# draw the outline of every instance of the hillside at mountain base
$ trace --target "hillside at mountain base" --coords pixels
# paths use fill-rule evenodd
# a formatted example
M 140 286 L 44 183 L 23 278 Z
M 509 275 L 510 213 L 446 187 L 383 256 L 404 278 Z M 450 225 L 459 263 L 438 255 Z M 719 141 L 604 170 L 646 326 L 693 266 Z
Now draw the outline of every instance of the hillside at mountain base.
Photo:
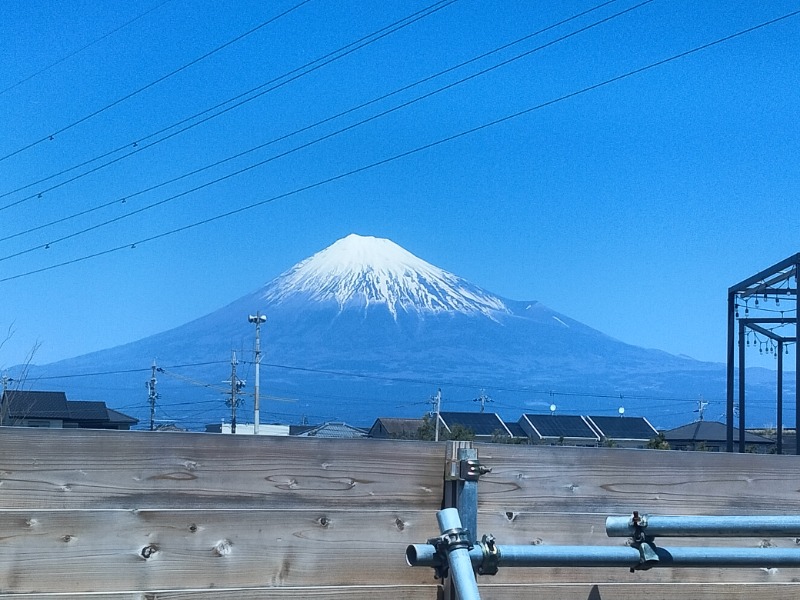
M 673 426 L 690 421 L 700 395 L 712 402 L 707 414 L 716 419 L 724 412 L 725 366 L 625 344 L 534 301 L 515 301 L 502 298 L 419 258 L 389 240 L 352 234 L 287 270 L 260 289 L 188 324 L 132 343 L 35 368 L 31 379 L 61 374 L 116 373 L 55 380 L 40 379 L 37 388 L 65 390 L 70 399 L 100 399 L 149 425 L 149 407 L 144 383 L 154 360 L 164 371 L 158 373 L 157 418 L 195 429 L 232 418 L 224 396 L 230 388 L 231 350 L 237 351 L 237 377 L 248 380 L 238 415 L 240 422 L 253 421 L 254 328 L 246 317 L 259 311 L 269 319 L 262 327 L 261 422 L 295 423 L 340 420 L 368 426 L 377 416 L 419 416 L 431 408 L 426 402 L 441 386 L 446 410 L 474 410 L 473 400 L 483 389 L 495 401 L 487 408 L 514 422 L 524 412 L 544 412 L 555 402 L 560 412 L 571 414 L 616 414 L 621 405 L 627 413 L 645 416 L 658 426 Z M 770 423 L 771 373 L 754 370 L 748 397 L 763 398 L 749 414 Z

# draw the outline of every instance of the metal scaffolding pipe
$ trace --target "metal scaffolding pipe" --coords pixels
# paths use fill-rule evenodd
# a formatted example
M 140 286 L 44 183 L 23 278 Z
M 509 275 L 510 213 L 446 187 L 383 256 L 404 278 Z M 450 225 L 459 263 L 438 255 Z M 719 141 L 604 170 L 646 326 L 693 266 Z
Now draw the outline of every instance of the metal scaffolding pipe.
M 800 537 L 800 516 L 660 516 L 644 515 L 640 518 L 639 527 L 647 536 L 682 537 Z M 631 516 L 613 516 L 606 519 L 606 532 L 609 537 L 631 537 L 636 530 Z
M 640 566 L 642 558 L 638 549 L 627 546 L 612 547 L 600 546 L 551 546 L 499 545 L 497 549 L 499 554 L 498 567 L 620 567 L 635 568 Z M 800 549 L 679 547 L 669 548 L 655 547 L 654 551 L 658 557 L 657 561 L 648 562 L 647 567 L 693 568 L 738 567 L 771 568 L 776 567 L 800 567 Z M 411 566 L 440 567 L 440 560 L 431 544 L 409 545 L 406 551 L 407 562 Z M 478 569 L 484 562 L 483 550 L 478 546 L 469 551 L 468 555 L 473 569 Z
M 466 547 L 457 545 L 446 549 L 450 573 L 459 600 L 480 600 L 480 597 L 469 551 Z M 450 532 L 462 530 L 461 520 L 457 508 L 447 508 L 437 512 L 437 520 L 443 536 Z

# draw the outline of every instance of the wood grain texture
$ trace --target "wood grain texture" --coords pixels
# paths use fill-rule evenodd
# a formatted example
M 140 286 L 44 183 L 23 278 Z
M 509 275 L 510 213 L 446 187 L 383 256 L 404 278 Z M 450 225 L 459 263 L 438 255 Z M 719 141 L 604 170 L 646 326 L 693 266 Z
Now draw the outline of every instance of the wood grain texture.
M 423 541 L 437 528 L 434 511 L 341 511 L 321 509 L 305 511 L 253 510 L 123 511 L 24 511 L 0 512 L 0 592 L 54 592 L 107 591 L 254 586 L 367 585 L 378 582 L 388 585 L 434 584 L 432 569 L 409 568 L 405 561 L 406 545 Z
M 167 590 L 108 592 L 88 595 L 84 593 L 68 594 L 33 594 L 24 596 L 24 600 L 77 600 L 85 598 L 89 600 L 254 600 L 283 599 L 287 600 L 309 598 L 315 600 L 372 600 L 382 598 L 397 600 L 436 600 L 436 586 L 409 586 L 375 585 L 377 586 L 329 587 L 325 586 L 311 587 L 300 587 L 224 588 L 209 590 Z M 19 595 L 0 594 L 0 600 L 20 599 Z
M 494 444 L 477 444 L 481 463 L 492 468 L 491 473 L 481 478 L 479 486 L 480 507 L 484 510 L 496 509 L 500 512 L 567 512 L 613 514 L 629 514 L 634 510 L 659 514 L 800 514 L 800 484 L 793 475 L 800 469 L 800 456 L 786 456 L 593 448 L 517 446 Z
M 554 512 L 547 513 L 529 512 L 499 512 L 481 509 L 478 515 L 479 536 L 486 533 L 494 534 L 499 544 L 566 545 L 608 546 L 627 544 L 628 538 L 608 538 L 605 529 L 605 514 Z M 655 539 L 659 546 L 715 546 L 761 548 L 771 547 L 800 549 L 800 537 L 782 537 L 690 538 L 662 537 Z
M 325 506 L 415 507 L 436 510 L 441 503 L 444 446 L 440 444 L 373 440 L 337 440 L 180 433 L 116 432 L 81 430 L 37 430 L 5 427 L 0 436 L 0 508 L 297 508 Z
M 506 585 L 479 585 L 482 600 L 607 600 L 720 600 L 794 600 L 800 596 L 800 584 L 730 584 L 726 583 L 696 584 L 652 584 L 645 587 L 635 584 L 579 584 Z M 436 600 L 436 586 L 383 586 L 267 588 L 224 588 L 212 590 L 179 590 L 133 591 L 93 594 L 34 594 L 25 596 L 25 600 L 76 600 L 83 597 L 92 600 L 252 600 L 310 598 L 317 600 L 367 600 L 387 598 L 393 600 Z M 0 593 L 0 600 L 10 600 L 19 596 Z
M 0 431 L 0 599 L 26 594 L 26 600 L 62 597 L 127 600 L 183 600 L 217 598 L 436 598 L 432 569 L 407 567 L 404 557 L 405 545 L 423 542 L 438 533 L 435 517 L 442 498 L 446 444 L 374 440 L 326 440 L 148 432 L 50 431 L 5 428 Z M 605 516 L 638 512 L 660 514 L 800 514 L 800 484 L 797 480 L 799 457 L 476 444 L 481 463 L 494 469 L 479 481 L 479 533 L 493 533 L 501 544 L 558 544 L 618 545 L 626 540 L 605 537 Z M 527 598 L 610 599 L 797 597 L 800 569 L 659 569 L 630 574 L 627 569 L 562 568 L 502 569 L 497 576 L 480 578 L 483 600 Z M 657 540 L 661 546 L 706 545 L 800 547 L 800 538 L 769 539 Z

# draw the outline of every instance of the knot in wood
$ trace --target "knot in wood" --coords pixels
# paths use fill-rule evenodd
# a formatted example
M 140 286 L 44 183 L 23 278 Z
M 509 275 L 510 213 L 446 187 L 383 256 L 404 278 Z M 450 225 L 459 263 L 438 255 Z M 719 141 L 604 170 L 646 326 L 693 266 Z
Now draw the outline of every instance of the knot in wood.
M 225 539 L 219 541 L 213 548 L 213 550 L 216 555 L 221 557 L 229 555 L 232 551 L 232 543 L 229 539 Z
M 399 517 L 395 519 L 395 523 L 396 527 L 399 531 L 403 531 L 405 528 L 405 524 L 403 520 L 402 521 Z
M 159 548 L 156 544 L 150 544 L 141 549 L 140 555 L 145 559 L 148 559 L 154 556 L 158 552 Z
M 196 533 L 198 530 L 198 526 L 194 523 L 189 526 L 189 531 L 192 533 Z
M 319 525 L 325 528 L 327 528 L 330 524 L 330 520 L 325 516 L 323 516 L 319 518 L 318 517 L 317 521 Z

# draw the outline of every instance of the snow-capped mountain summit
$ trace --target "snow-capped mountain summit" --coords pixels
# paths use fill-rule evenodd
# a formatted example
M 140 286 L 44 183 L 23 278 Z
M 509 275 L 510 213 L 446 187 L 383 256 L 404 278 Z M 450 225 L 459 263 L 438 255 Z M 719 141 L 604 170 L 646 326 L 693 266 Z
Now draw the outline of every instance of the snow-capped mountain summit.
M 107 378 L 81 377 L 54 380 L 71 397 L 93 397 L 104 386 L 115 391 L 115 405 L 146 422 L 150 412 L 142 392 L 142 368 L 147 371 L 155 358 L 168 374 L 170 365 L 180 365 L 180 379 L 159 379 L 159 409 L 165 417 L 195 428 L 230 416 L 230 411 L 215 389 L 187 389 L 185 381 L 216 382 L 228 376 L 230 351 L 236 350 L 245 379 L 252 364 L 253 326 L 246 317 L 259 311 L 268 318 L 261 330 L 263 358 L 261 376 L 265 393 L 297 401 L 283 405 L 265 402 L 260 414 L 271 421 L 298 422 L 305 416 L 317 421 L 344 420 L 367 427 L 377 415 L 419 416 L 425 408 L 419 403 L 441 386 L 450 410 L 471 410 L 477 390 L 486 389 L 507 412 L 503 417 L 518 420 L 520 411 L 548 410 L 555 394 L 560 394 L 559 410 L 572 414 L 617 414 L 623 396 L 627 412 L 658 419 L 661 409 L 661 424 L 670 423 L 671 398 L 687 398 L 693 406 L 697 395 L 722 396 L 725 390 L 725 367 L 626 344 L 537 302 L 501 298 L 457 276 L 428 263 L 386 239 L 349 235 L 284 272 L 265 286 L 189 323 L 135 342 L 31 370 L 30 378 L 45 381 L 49 375 L 109 372 Z M 762 398 L 772 398 L 772 387 L 764 387 Z
M 503 300 L 453 274 L 432 265 L 414 255 L 388 239 L 350 234 L 288 270 L 266 286 L 262 299 L 270 303 L 280 303 L 298 299 L 323 303 L 335 303 L 340 310 L 384 306 L 396 320 L 398 313 L 432 313 L 455 312 L 466 314 L 482 314 L 488 316 L 498 312 L 510 312 Z

